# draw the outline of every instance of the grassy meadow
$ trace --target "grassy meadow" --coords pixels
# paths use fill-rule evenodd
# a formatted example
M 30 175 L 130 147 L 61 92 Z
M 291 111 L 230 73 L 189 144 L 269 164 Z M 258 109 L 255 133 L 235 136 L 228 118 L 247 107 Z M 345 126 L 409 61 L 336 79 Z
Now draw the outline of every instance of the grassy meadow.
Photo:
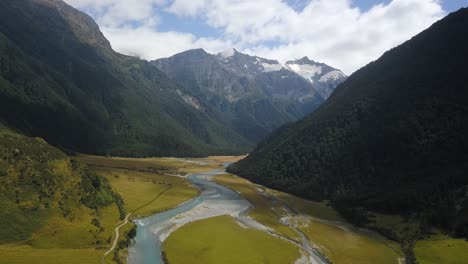
M 301 231 L 309 238 L 311 242 L 315 244 L 319 251 L 329 259 L 333 263 L 360 264 L 372 264 L 376 263 L 383 264 L 399 264 L 398 260 L 401 256 L 398 244 L 387 240 L 380 236 L 364 231 L 357 230 L 351 227 L 340 226 L 336 224 L 332 224 L 309 218 L 298 217 L 294 220 Z
M 66 264 L 100 263 L 103 254 L 105 250 L 97 250 L 92 248 L 78 249 L 65 249 L 61 248 L 43 249 L 36 249 L 28 245 L 0 245 L 0 264 L 32 264 L 30 263 L 39 264 L 61 264 L 68 263 Z M 109 260 L 107 263 L 111 263 Z
M 415 245 L 414 249 L 415 255 L 417 259 L 420 264 L 437 264 L 441 263 L 446 264 L 464 264 L 468 263 L 468 241 L 461 239 L 455 239 L 445 236 L 441 235 L 437 235 L 418 241 Z
M 336 211 L 324 202 L 317 202 L 305 200 L 288 194 L 264 188 L 260 188 L 249 181 L 233 175 L 226 174 L 215 177 L 216 182 L 238 191 L 245 198 L 256 206 L 248 213 L 251 217 L 274 230 L 278 233 L 295 240 L 299 239 L 296 231 L 280 222 L 280 218 L 289 214 L 281 208 L 285 205 L 298 215 L 289 221 L 310 239 L 320 251 L 324 255 L 334 263 L 364 264 L 379 263 L 385 264 L 396 263 L 401 256 L 400 248 L 398 244 L 388 240 L 374 233 L 350 227 L 344 227 L 343 219 Z
M 99 167 L 114 168 L 127 169 L 137 171 L 155 172 L 161 174 L 179 174 L 183 175 L 190 173 L 209 171 L 218 168 L 222 168 L 221 161 L 216 161 L 208 159 L 188 159 L 166 158 L 134 158 L 112 157 L 107 157 L 88 155 L 78 154 L 76 159 L 90 166 Z
M 95 170 L 99 175 L 105 176 L 114 190 L 120 194 L 124 201 L 126 210 L 132 213 L 132 218 L 137 217 L 146 216 L 154 213 L 172 208 L 180 204 L 197 196 L 199 191 L 195 188 L 190 186 L 189 182 L 185 179 L 171 176 L 166 176 L 156 173 L 142 172 L 123 169 L 105 168 L 100 167 Z
M 300 257 L 299 249 L 291 243 L 279 238 L 274 237 L 261 231 L 242 227 L 231 216 L 222 216 L 194 222 L 193 222 L 182 227 L 174 232 L 164 243 L 165 254 L 169 263 L 174 264 L 184 264 L 188 263 L 197 264 L 213 264 L 217 263 L 230 264 L 246 263 L 253 264 L 260 264 L 264 263 L 277 264 L 292 263 Z

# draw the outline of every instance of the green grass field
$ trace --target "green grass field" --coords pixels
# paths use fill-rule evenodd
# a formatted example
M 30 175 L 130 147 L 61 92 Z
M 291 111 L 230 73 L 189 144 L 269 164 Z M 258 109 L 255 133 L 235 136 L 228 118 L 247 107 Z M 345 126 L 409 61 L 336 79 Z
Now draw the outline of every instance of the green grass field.
M 318 246 L 320 252 L 326 256 L 334 263 L 359 264 L 372 264 L 376 263 L 383 264 L 397 264 L 400 257 L 399 247 L 396 243 L 386 240 L 382 237 L 373 234 L 331 224 L 308 218 L 306 219 L 299 217 L 297 220 L 299 228 L 310 240 Z
M 106 168 L 96 168 L 95 171 L 99 174 L 107 178 L 110 184 L 115 191 L 121 195 L 125 203 L 126 210 L 132 213 L 132 217 L 143 216 L 172 208 L 180 204 L 197 196 L 199 191 L 195 188 L 190 186 L 189 182 L 185 179 L 171 176 L 165 176 L 160 174 L 122 169 Z
M 417 242 L 414 248 L 415 255 L 417 259 L 420 264 L 464 264 L 468 263 L 468 241 L 461 239 L 453 239 L 442 235 L 428 238 Z
M 232 218 L 228 216 L 222 216 L 195 222 L 188 224 L 177 230 L 168 238 L 164 244 L 165 253 L 170 264 L 184 264 L 188 263 L 195 264 L 213 264 L 217 263 L 230 264 L 246 263 L 253 264 L 261 264 L 265 263 L 274 264 L 294 263 L 294 261 L 300 257 L 300 252 L 294 245 L 284 240 L 269 235 L 261 231 L 242 227 Z
M 173 174 L 184 174 L 198 172 L 208 171 L 222 167 L 221 162 L 208 159 L 189 159 L 189 162 L 183 159 L 169 158 L 134 158 L 112 157 L 107 157 L 87 155 L 79 154 L 75 158 L 81 162 L 92 166 L 112 168 L 117 168 L 135 170 L 141 171 L 154 172 L 162 174 L 166 173 Z
M 320 249 L 323 254 L 335 263 L 363 264 L 380 263 L 384 264 L 397 263 L 401 254 L 399 245 L 380 236 L 374 233 L 368 232 L 362 232 L 354 228 L 342 228 L 341 225 L 343 220 L 339 214 L 332 208 L 323 203 L 305 200 L 288 194 L 265 188 L 263 191 L 273 199 L 269 199 L 262 195 L 257 187 L 249 181 L 233 175 L 221 175 L 216 177 L 214 181 L 240 192 L 242 196 L 252 202 L 255 206 L 249 214 L 256 220 L 263 224 L 272 228 L 279 233 L 293 239 L 298 239 L 296 232 L 287 226 L 280 223 L 279 219 L 286 214 L 274 200 L 278 199 L 282 203 L 286 205 L 293 210 L 302 214 L 327 221 L 327 223 L 304 217 L 295 217 L 292 222 Z
M 0 264 L 32 264 L 30 263 L 39 264 L 61 264 L 68 263 L 66 264 L 100 263 L 104 250 L 86 249 L 35 249 L 27 245 L 0 245 Z M 106 262 L 110 264 L 114 262 Z

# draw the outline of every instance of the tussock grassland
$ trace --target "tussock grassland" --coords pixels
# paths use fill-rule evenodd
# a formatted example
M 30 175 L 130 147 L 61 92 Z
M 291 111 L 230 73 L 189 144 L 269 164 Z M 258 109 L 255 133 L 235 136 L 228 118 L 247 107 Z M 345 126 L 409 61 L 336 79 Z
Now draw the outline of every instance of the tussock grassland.
M 417 259 L 420 264 L 437 264 L 441 263 L 448 264 L 463 264 L 467 263 L 468 259 L 468 241 L 461 239 L 454 239 L 447 236 L 437 235 L 438 236 L 433 236 L 423 240 L 417 241 L 414 248 L 415 255 Z
M 213 264 L 217 263 L 230 264 L 246 263 L 253 264 L 259 264 L 263 263 L 276 264 L 292 263 L 301 256 L 297 247 L 290 243 L 282 239 L 271 236 L 261 231 L 242 227 L 231 216 L 221 216 L 190 223 L 175 231 L 165 242 L 165 250 L 168 261 L 172 264 L 184 264 L 188 263 L 197 264 Z
M 281 223 L 280 219 L 289 215 L 289 223 L 306 235 L 319 250 L 324 255 L 334 263 L 361 264 L 380 263 L 384 264 L 397 263 L 402 254 L 399 245 L 374 233 L 357 229 L 345 223 L 339 214 L 325 202 L 314 202 L 299 198 L 288 194 L 257 186 L 249 181 L 233 175 L 228 174 L 215 177 L 215 181 L 239 192 L 245 198 L 252 202 L 255 206 L 248 215 L 263 224 L 270 227 L 280 234 L 298 241 L 298 235 L 293 229 Z M 284 206 L 290 210 L 283 210 Z
M 91 166 L 100 167 L 117 168 L 135 170 L 150 172 L 156 172 L 162 174 L 180 174 L 184 175 L 190 173 L 207 171 L 223 167 L 219 163 L 208 159 L 188 159 L 166 158 L 134 158 L 112 157 L 106 157 L 78 154 L 75 159 Z

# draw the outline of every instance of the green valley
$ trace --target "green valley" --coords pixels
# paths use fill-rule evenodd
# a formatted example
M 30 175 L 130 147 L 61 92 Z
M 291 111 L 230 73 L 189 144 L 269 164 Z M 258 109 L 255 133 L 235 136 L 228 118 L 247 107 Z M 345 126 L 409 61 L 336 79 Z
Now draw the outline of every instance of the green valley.
M 0 264 L 417 264 L 468 264 L 468 32 L 468 0 L 270 0 L 260 1 L 238 0 L 0 0 Z

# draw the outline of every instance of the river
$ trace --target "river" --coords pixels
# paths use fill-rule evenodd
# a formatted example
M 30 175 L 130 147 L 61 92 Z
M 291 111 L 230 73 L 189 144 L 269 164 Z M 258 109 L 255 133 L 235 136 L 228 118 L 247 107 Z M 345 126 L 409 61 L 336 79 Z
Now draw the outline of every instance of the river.
M 234 191 L 211 181 L 214 175 L 226 173 L 223 169 L 209 172 L 192 174 L 186 178 L 202 192 L 198 197 L 170 210 L 155 214 L 146 218 L 135 220 L 137 227 L 137 232 L 134 243 L 129 249 L 128 264 L 163 264 L 162 249 L 162 244 L 169 234 L 178 228 L 190 222 L 217 216 L 222 215 L 230 215 L 235 218 L 242 225 L 272 234 L 272 230 L 265 226 L 246 216 L 246 212 L 251 208 L 251 204 Z M 307 247 L 309 243 L 305 243 L 305 247 L 298 245 L 310 255 L 306 257 L 307 261 L 304 263 L 322 264 L 326 263 L 317 254 Z

